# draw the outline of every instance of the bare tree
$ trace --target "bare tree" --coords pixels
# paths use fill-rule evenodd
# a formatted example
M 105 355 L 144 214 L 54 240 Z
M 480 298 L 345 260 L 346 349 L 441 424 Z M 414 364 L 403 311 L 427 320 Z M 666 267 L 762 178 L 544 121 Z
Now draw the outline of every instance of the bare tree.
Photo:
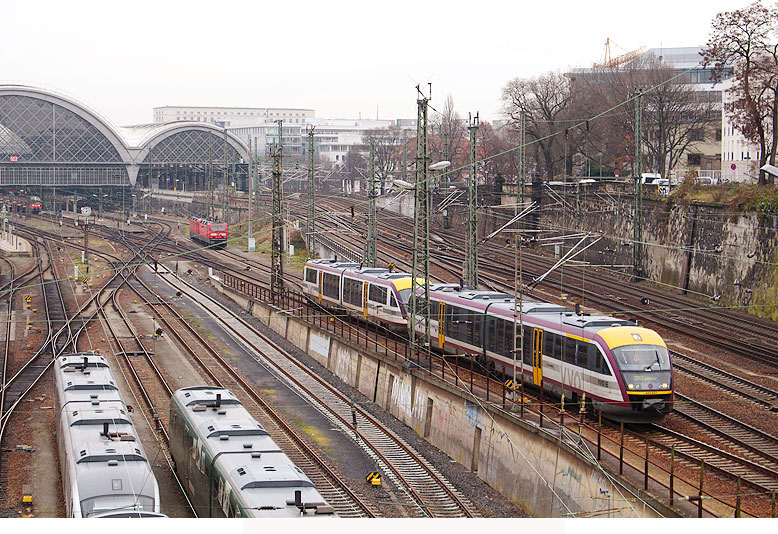
M 517 166 L 516 162 L 517 152 L 511 149 L 515 146 L 518 140 L 512 135 L 513 131 L 506 128 L 496 129 L 490 124 L 485 122 L 480 125 L 478 132 L 479 157 L 482 161 L 482 172 L 486 177 L 486 184 L 493 184 L 500 180 L 517 175 Z
M 451 171 L 447 173 L 448 181 L 457 181 L 461 176 L 462 170 L 460 165 L 468 160 L 468 142 L 469 136 L 467 123 L 455 109 L 452 95 L 448 94 L 441 110 L 433 113 L 430 119 L 430 127 L 429 146 L 431 161 L 435 162 L 445 160 L 452 161 Z
M 712 33 L 702 53 L 706 65 L 712 64 L 715 76 L 719 79 L 728 68 L 734 67 L 735 81 L 728 91 L 730 99 L 725 110 L 731 116 L 734 127 L 750 141 L 758 144 L 760 151 L 760 168 L 766 163 L 775 164 L 776 150 L 778 143 L 778 44 L 776 37 L 778 33 L 778 5 L 768 9 L 759 2 L 754 2 L 745 8 L 717 14 L 712 23 Z M 759 184 L 764 184 L 768 181 L 765 171 L 760 171 Z M 773 184 L 773 177 L 768 180 Z
M 627 165 L 634 170 L 635 95 L 642 92 L 642 143 L 649 168 L 655 169 L 664 176 L 669 168 L 674 168 L 684 154 L 689 154 L 704 138 L 713 135 L 714 126 L 719 120 L 716 116 L 716 103 L 707 98 L 707 92 L 696 90 L 686 77 L 677 77 L 673 69 L 654 58 L 645 58 L 635 60 L 625 65 L 602 70 L 580 77 L 581 84 L 589 98 L 586 105 L 580 108 L 582 112 L 595 116 L 606 110 L 613 110 L 592 122 L 589 138 L 590 153 L 604 153 L 610 156 L 615 167 L 619 168 Z M 630 105 L 618 105 L 628 101 Z
M 375 162 L 376 174 L 379 184 L 381 195 L 385 192 L 386 183 L 395 172 L 400 170 L 402 165 L 402 157 L 401 150 L 398 157 L 398 149 L 402 149 L 403 141 L 403 134 L 401 129 L 395 125 L 388 128 L 379 128 L 366 131 L 363 135 L 364 151 L 364 169 L 369 169 L 369 152 L 370 142 L 373 141 L 375 146 Z M 366 170 L 364 175 L 367 176 Z
M 563 152 L 565 141 L 570 142 L 568 130 L 568 139 L 558 137 L 569 126 L 567 112 L 573 97 L 570 79 L 562 74 L 551 72 L 536 78 L 526 79 L 517 78 L 508 82 L 503 90 L 503 110 L 516 126 L 518 123 L 521 111 L 525 113 L 526 142 L 534 142 L 541 159 L 538 163 L 538 171 L 546 173 L 549 179 L 553 179 L 556 171 L 561 167 L 564 156 Z M 579 147 L 568 147 L 568 158 Z M 567 164 L 569 170 L 571 157 Z

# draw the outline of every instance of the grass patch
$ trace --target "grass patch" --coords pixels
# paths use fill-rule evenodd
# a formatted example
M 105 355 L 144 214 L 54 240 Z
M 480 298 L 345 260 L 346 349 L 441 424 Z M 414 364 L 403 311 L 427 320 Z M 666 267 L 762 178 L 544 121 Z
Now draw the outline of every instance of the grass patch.
M 216 340 L 215 336 L 209 331 L 203 327 L 202 323 L 191 313 L 187 311 L 183 311 L 181 314 L 188 324 L 189 324 L 198 330 L 203 334 L 210 340 Z
M 331 452 L 331 444 L 329 438 L 324 435 L 320 430 L 308 424 L 298 415 L 292 415 L 292 420 L 296 426 L 298 426 L 304 433 L 310 437 L 326 452 Z
M 671 204 L 675 203 L 685 205 L 692 203 L 700 203 L 715 204 L 729 207 L 730 211 L 745 212 L 753 212 L 759 215 L 771 215 L 778 214 L 778 187 L 767 185 L 763 186 L 750 184 L 697 185 L 692 181 L 685 181 L 681 185 L 674 189 L 668 200 Z

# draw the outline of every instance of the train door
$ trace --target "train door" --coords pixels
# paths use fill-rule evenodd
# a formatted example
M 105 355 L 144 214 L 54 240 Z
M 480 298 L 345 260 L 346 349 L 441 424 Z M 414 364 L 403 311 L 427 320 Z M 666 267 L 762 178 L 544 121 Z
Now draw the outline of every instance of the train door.
M 543 340 L 543 335 L 544 333 L 542 329 L 535 328 L 533 331 L 532 356 L 533 376 L 533 384 L 539 387 L 542 383 L 542 362 Z
M 317 271 L 318 277 L 318 302 L 320 306 L 322 304 L 323 296 L 322 292 L 323 276 L 323 272 L 321 271 Z
M 363 314 L 365 319 L 367 319 L 368 315 L 368 286 L 369 286 L 368 282 L 364 282 L 363 285 L 363 299 L 362 297 L 363 305 Z
M 439 301 L 438 312 L 438 340 L 440 349 L 444 349 L 445 339 L 445 303 Z

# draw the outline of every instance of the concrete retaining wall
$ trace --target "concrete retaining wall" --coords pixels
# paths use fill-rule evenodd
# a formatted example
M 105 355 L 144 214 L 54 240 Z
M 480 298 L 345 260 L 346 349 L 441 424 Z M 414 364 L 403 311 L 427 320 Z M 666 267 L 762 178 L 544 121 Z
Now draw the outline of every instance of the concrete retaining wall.
M 389 412 L 458 462 L 477 473 L 484 481 L 521 506 L 531 515 L 543 517 L 564 517 L 572 513 L 591 512 L 607 508 L 601 496 L 605 490 L 611 495 L 633 491 L 621 482 L 616 484 L 566 443 L 547 431 L 473 399 L 464 391 L 425 373 L 407 368 L 390 358 L 355 347 L 327 332 L 312 326 L 297 318 L 279 315 L 272 307 L 215 283 L 219 290 L 298 347 L 306 351 L 321 364 Z M 656 517 L 652 510 L 642 507 L 633 511 L 627 507 L 610 515 L 626 517 Z M 673 513 L 657 505 L 665 516 Z

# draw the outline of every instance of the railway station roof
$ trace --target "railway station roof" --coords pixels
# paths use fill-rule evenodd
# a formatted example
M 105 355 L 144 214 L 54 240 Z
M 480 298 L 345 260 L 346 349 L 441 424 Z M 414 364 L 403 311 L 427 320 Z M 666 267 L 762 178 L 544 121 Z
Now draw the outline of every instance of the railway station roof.
M 202 164 L 208 161 L 238 163 L 248 161 L 248 147 L 242 140 L 223 129 L 211 124 L 181 121 L 118 127 L 93 109 L 73 98 L 49 89 L 17 84 L 0 84 L 0 185 L 135 185 L 140 167 L 152 164 Z

